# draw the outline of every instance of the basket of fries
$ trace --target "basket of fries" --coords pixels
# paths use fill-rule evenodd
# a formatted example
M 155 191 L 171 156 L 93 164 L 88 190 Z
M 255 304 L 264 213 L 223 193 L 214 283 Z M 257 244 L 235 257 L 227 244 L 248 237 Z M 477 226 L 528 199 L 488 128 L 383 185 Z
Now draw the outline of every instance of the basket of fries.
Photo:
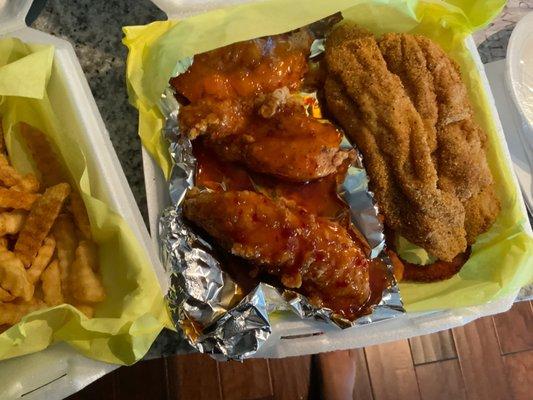
M 57 342 L 65 342 L 87 357 L 114 364 L 131 364 L 143 357 L 165 324 L 169 325 L 167 311 L 162 292 L 165 288 L 164 280 L 159 284 L 156 271 L 159 264 L 149 244 L 148 234 L 108 137 L 72 48 L 68 43 L 24 26 L 24 15 L 31 2 L 10 3 L 7 12 L 15 16 L 2 25 L 0 42 L 0 361 L 40 351 Z M 38 379 L 47 380 L 41 372 Z M 63 377 L 73 371 L 63 371 Z M 105 371 L 100 367 L 93 371 Z

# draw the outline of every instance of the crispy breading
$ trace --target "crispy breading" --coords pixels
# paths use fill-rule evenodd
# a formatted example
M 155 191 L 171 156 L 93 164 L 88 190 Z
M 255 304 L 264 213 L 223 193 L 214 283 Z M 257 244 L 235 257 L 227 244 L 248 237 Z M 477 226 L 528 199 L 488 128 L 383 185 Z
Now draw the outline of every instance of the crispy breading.
M 500 203 L 494 191 L 494 185 L 489 185 L 483 189 L 478 194 L 471 197 L 465 204 L 466 217 L 465 220 L 465 228 L 467 236 L 467 241 L 470 245 L 474 243 L 478 235 L 487 231 L 496 219 L 500 211 Z
M 347 230 L 338 223 L 311 214 L 289 202 L 275 201 L 259 193 L 247 191 L 229 191 L 227 192 L 212 192 L 190 193 L 184 202 L 183 209 L 184 215 L 194 223 L 204 229 L 231 253 L 252 262 L 266 272 L 279 277 L 284 286 L 290 288 L 298 288 L 311 299 L 314 305 L 328 307 L 348 318 L 353 318 L 369 298 L 370 291 L 368 270 L 369 266 L 363 250 L 352 238 Z
M 370 178 L 370 184 L 388 226 L 440 259 L 451 260 L 466 249 L 464 224 L 465 212 L 460 201 L 452 195 L 439 189 L 437 185 L 437 172 L 432 160 L 430 142 L 422 120 L 406 93 L 398 77 L 389 71 L 374 38 L 367 32 L 346 25 L 342 25 L 331 33 L 326 44 L 326 60 L 329 73 L 325 86 L 325 91 L 328 107 L 348 135 L 363 153 L 364 162 Z
M 37 253 L 43 241 L 48 234 L 61 210 L 63 204 L 70 192 L 70 186 L 66 183 L 61 183 L 47 189 L 41 198 L 35 204 L 31 210 L 21 231 L 15 244 L 15 252 L 27 268 L 30 265 Z
M 438 176 L 438 187 L 455 196 L 463 202 L 465 210 L 465 227 L 468 245 L 473 243 L 477 235 L 488 229 L 499 212 L 499 202 L 492 189 L 487 189 L 492 183 L 492 177 L 488 166 L 484 147 L 486 140 L 484 133 L 473 118 L 473 112 L 468 96 L 466 87 L 461 78 L 459 67 L 436 43 L 425 37 L 407 34 L 390 33 L 383 36 L 379 44 L 389 70 L 399 76 L 411 100 L 423 119 L 428 115 L 426 127 L 429 136 L 436 134 L 436 145 L 435 160 Z
M 437 139 L 436 126 L 438 115 L 437 97 L 434 89 L 433 78 L 426 65 L 426 59 L 414 36 L 394 33 L 388 33 L 381 38 L 379 42 L 379 48 L 386 62 L 388 70 L 395 74 L 400 78 L 406 93 L 409 97 L 419 114 L 424 124 L 431 153 L 435 151 L 437 147 Z

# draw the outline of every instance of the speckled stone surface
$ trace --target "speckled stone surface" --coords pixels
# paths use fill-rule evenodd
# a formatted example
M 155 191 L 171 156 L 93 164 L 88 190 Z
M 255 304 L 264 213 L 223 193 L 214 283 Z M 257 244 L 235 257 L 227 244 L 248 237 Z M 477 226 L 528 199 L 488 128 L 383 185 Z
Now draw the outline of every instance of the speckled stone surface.
M 142 164 L 140 139 L 137 134 L 138 112 L 128 104 L 125 81 L 125 60 L 127 51 L 122 42 L 122 26 L 146 24 L 153 21 L 166 19 L 166 15 L 148 0 L 99 0 L 95 1 L 79 0 L 62 1 L 58 0 L 48 0 L 47 4 L 32 26 L 33 27 L 70 41 L 73 45 L 91 89 L 138 205 L 147 223 L 146 200 Z

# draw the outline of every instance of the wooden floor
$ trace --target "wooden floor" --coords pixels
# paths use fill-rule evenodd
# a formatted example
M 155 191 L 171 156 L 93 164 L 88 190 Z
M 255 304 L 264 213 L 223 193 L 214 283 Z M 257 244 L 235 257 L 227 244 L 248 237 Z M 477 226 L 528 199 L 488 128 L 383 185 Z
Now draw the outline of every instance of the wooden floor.
M 531 302 L 518 303 L 507 313 L 481 319 L 462 327 L 422 337 L 359 349 L 292 358 L 219 363 L 203 355 L 176 356 L 171 358 L 142 362 L 132 367 L 122 368 L 94 383 L 70 399 L 210 399 L 238 400 L 245 399 L 373 399 L 377 400 L 404 399 L 414 400 L 419 399 L 533 399 L 533 310 Z

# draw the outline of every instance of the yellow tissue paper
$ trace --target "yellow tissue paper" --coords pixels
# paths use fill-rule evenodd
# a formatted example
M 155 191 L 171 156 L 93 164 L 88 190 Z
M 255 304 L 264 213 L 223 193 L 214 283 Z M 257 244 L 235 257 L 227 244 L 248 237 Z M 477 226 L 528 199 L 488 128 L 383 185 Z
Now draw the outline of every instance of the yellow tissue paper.
M 127 76 L 130 102 L 139 109 L 140 118 L 139 132 L 144 145 L 168 176 L 170 167 L 167 145 L 161 136 L 162 118 L 157 108 L 157 102 L 173 73 L 178 61 L 190 56 L 239 41 L 290 31 L 340 11 L 346 19 L 363 26 L 378 35 L 388 32 L 409 32 L 425 35 L 438 42 L 451 57 L 458 62 L 472 102 L 477 120 L 488 135 L 489 144 L 487 157 L 496 183 L 496 190 L 502 205 L 502 210 L 497 220 L 490 230 L 479 237 L 473 248 L 471 257 L 458 274 L 449 280 L 429 284 L 415 283 L 401 283 L 401 293 L 408 311 L 432 310 L 480 305 L 512 293 L 533 280 L 533 239 L 527 228 L 528 222 L 509 162 L 504 153 L 502 140 L 498 135 L 481 78 L 474 59 L 465 45 L 465 38 L 475 30 L 489 23 L 501 10 L 505 2 L 501 0 L 478 1 L 458 0 L 443 1 L 345 0 L 330 1 L 318 0 L 269 0 L 261 2 L 225 8 L 179 21 L 156 22 L 149 25 L 124 28 L 124 43 L 129 49 L 127 64 Z
M 94 188 L 102 178 L 102 171 L 88 165 L 87 158 L 91 154 L 84 154 L 75 137 L 59 124 L 56 115 L 66 109 L 61 101 L 52 103 L 48 96 L 49 82 L 54 79 L 53 67 L 54 47 L 48 46 L 27 44 L 17 39 L 0 39 L 0 116 L 10 158 L 15 167 L 25 172 L 34 169 L 19 134 L 20 122 L 33 126 L 46 134 L 71 178 L 71 182 L 77 185 L 85 203 L 90 219 L 93 237 L 99 248 L 101 274 L 108 298 L 97 306 L 94 319 L 88 319 L 71 305 L 62 305 L 32 313 L 23 318 L 21 322 L 0 334 L 0 360 L 39 351 L 58 341 L 66 342 L 88 357 L 107 362 L 121 364 L 131 364 L 143 357 L 163 327 L 171 326 L 163 295 L 147 256 L 123 218 L 111 210 L 105 202 L 96 197 Z

